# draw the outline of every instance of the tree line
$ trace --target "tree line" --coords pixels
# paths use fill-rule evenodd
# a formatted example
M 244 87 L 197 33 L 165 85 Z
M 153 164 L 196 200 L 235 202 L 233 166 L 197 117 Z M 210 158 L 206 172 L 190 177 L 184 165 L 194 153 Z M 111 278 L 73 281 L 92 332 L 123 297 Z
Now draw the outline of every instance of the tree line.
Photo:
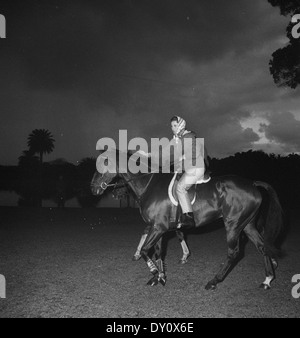
M 42 164 L 42 186 L 40 189 L 40 165 L 37 159 L 30 160 L 22 158 L 18 166 L 0 166 L 0 190 L 5 191 L 15 191 L 19 196 L 19 206 L 40 206 L 40 198 L 45 199 L 50 199 L 56 203 L 58 207 L 63 207 L 66 201 L 71 199 L 76 198 L 81 207 L 95 207 L 101 199 L 91 194 L 90 187 L 90 182 L 96 169 L 96 158 L 83 158 L 77 165 L 72 164 L 62 159 L 58 159 L 51 162 L 46 162 Z M 258 180 L 266 182 L 272 185 L 278 193 L 281 203 L 286 206 L 297 207 L 300 202 L 300 156 L 296 154 L 291 154 L 287 156 L 283 156 L 271 154 L 267 154 L 262 151 L 254 151 L 250 150 L 247 152 L 242 152 L 222 159 L 214 158 L 209 158 L 209 168 L 212 177 L 227 175 L 236 175 L 254 180 Z M 115 198 L 127 200 L 130 192 L 124 188 L 114 192 Z
M 90 183 L 96 167 L 96 158 L 84 158 L 76 165 L 70 163 L 63 159 L 58 159 L 54 161 L 42 163 L 42 166 L 34 160 L 31 162 L 26 159 L 26 163 L 22 163 L 17 166 L 0 166 L 0 191 L 14 192 L 18 194 L 19 198 L 18 203 L 19 206 L 33 206 L 37 207 L 42 205 L 42 200 L 52 200 L 59 207 L 64 207 L 66 202 L 71 199 L 76 198 L 81 207 L 95 207 L 98 203 L 100 198 L 91 194 L 90 187 Z
M 262 151 L 255 151 L 249 150 L 248 152 L 236 153 L 235 155 L 222 159 L 211 159 L 210 164 L 210 169 L 214 176 L 229 175 L 237 175 L 254 180 L 264 181 L 272 185 L 278 194 L 282 205 L 289 207 L 297 207 L 300 202 L 300 156 L 296 154 L 289 154 L 288 156 L 284 156 L 272 154 L 267 154 Z
M 13 191 L 19 195 L 18 206 L 42 206 L 42 199 L 49 199 L 55 202 L 58 207 L 64 207 L 66 201 L 75 198 L 82 207 L 96 207 L 101 197 L 93 196 L 90 189 L 90 183 L 96 169 L 96 159 L 92 157 L 83 158 L 77 165 L 70 163 L 63 159 L 58 159 L 51 162 L 44 162 L 44 155 L 51 153 L 54 149 L 54 138 L 48 130 L 42 129 L 33 131 L 29 136 L 27 141 L 28 149 L 23 151 L 19 159 L 18 166 L 0 166 L 0 191 Z M 211 176 L 236 175 L 254 180 L 264 181 L 272 185 L 277 192 L 283 205 L 295 207 L 300 203 L 300 156 L 296 154 L 284 156 L 249 150 L 221 159 L 209 157 L 209 169 Z M 114 191 L 115 198 L 126 200 L 128 205 L 130 190 L 122 188 L 118 191 Z
M 27 143 L 28 149 L 24 150 L 18 160 L 18 166 L 0 166 L 0 190 L 14 192 L 19 195 L 18 206 L 42 206 L 42 200 L 47 199 L 51 199 L 56 203 L 58 207 L 64 207 L 66 201 L 76 197 L 79 204 L 83 207 L 95 206 L 99 202 L 99 198 L 92 195 L 90 189 L 90 183 L 96 167 L 96 159 L 92 158 L 84 158 L 76 166 L 63 159 L 58 159 L 51 162 L 44 162 L 44 156 L 52 152 L 55 148 L 53 135 L 47 130 L 43 129 L 36 129 L 28 136 Z

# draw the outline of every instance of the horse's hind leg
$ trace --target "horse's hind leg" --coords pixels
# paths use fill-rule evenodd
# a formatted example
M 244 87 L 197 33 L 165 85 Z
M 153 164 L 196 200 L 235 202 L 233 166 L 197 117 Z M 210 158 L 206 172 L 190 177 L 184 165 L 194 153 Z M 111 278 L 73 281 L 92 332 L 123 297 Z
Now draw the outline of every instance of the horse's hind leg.
M 135 253 L 132 258 L 133 261 L 137 261 L 142 257 L 141 254 L 141 249 L 146 240 L 148 234 L 151 228 L 151 225 L 147 225 L 144 230 L 144 231 L 143 235 L 142 235 L 139 243 Z
M 164 237 L 161 237 L 155 245 L 154 247 L 155 249 L 155 253 L 154 253 L 156 261 L 157 262 L 155 262 L 158 269 L 158 277 L 157 281 L 161 283 L 164 286 L 166 284 L 165 265 L 162 255 L 162 238 Z M 153 284 L 149 282 L 148 284 L 150 285 Z
M 216 287 L 218 283 L 222 282 L 225 278 L 226 276 L 234 266 L 238 257 L 239 251 L 239 240 L 240 230 L 238 231 L 239 230 L 235 228 L 227 232 L 227 236 L 228 250 L 227 258 L 226 262 L 222 265 L 219 271 L 216 275 L 212 280 L 208 282 L 205 288 L 207 290 L 214 290 Z
M 252 222 L 245 227 L 244 231 L 249 239 L 253 242 L 259 252 L 263 255 L 264 259 L 265 270 L 266 278 L 264 282 L 262 283 L 260 287 L 264 288 L 266 290 L 270 289 L 270 284 L 273 279 L 275 279 L 275 270 L 277 267 L 277 261 L 267 255 L 266 255 L 263 238 L 262 237 L 256 228 L 253 222 Z
M 176 231 L 177 238 L 179 239 L 183 252 L 183 255 L 180 261 L 178 261 L 182 264 L 188 263 L 187 262 L 189 255 L 190 257 L 190 252 L 186 242 L 184 236 L 183 232 L 179 231 Z

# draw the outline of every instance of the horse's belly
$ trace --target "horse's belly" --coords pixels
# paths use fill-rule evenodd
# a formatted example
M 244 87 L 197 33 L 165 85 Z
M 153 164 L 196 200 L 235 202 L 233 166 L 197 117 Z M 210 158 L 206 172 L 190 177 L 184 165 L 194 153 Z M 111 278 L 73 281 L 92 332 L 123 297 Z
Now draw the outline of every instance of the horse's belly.
M 196 202 L 193 209 L 194 209 L 194 214 L 195 222 L 197 227 L 200 226 L 210 223 L 222 217 L 221 211 L 215 208 L 210 204 L 206 201 L 196 201 Z

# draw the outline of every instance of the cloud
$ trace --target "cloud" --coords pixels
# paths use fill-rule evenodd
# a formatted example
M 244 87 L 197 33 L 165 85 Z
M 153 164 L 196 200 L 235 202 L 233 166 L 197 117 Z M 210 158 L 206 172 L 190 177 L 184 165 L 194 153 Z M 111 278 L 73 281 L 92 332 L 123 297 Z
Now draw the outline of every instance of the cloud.
M 163 79 L 163 69 L 174 62 L 184 60 L 195 64 L 220 59 L 229 52 L 240 54 L 267 41 L 272 35 L 279 34 L 280 29 L 273 20 L 266 22 L 266 17 L 273 19 L 267 12 L 275 13 L 268 4 L 262 6 L 259 1 L 233 0 L 229 2 L 222 2 L 215 0 L 209 2 L 192 0 L 185 3 L 181 0 L 123 1 L 110 0 L 97 2 L 87 1 L 77 1 L 37 7 L 36 2 L 30 2 L 25 11 L 30 13 L 30 21 L 26 15 L 18 17 L 17 25 L 11 24 L 11 37 L 14 41 L 12 48 L 16 55 L 20 55 L 23 63 L 24 78 L 30 86 L 50 89 L 95 88 L 102 99 L 112 95 L 113 88 L 117 88 L 119 97 L 124 93 L 120 89 L 124 86 L 124 75 Z
M 293 114 L 289 112 L 283 113 L 276 113 L 268 114 L 267 117 L 269 124 L 261 124 L 261 129 L 265 134 L 268 139 L 277 143 L 286 151 L 293 152 L 300 152 L 300 120 L 297 120 Z
M 214 128 L 213 132 L 209 138 L 208 142 L 206 142 L 208 150 L 213 148 L 213 153 L 209 156 L 222 157 L 233 154 L 237 152 L 247 151 L 252 148 L 252 143 L 258 141 L 259 137 L 251 128 L 247 128 L 243 130 L 240 125 L 236 122 L 232 122 L 223 125 L 219 127 Z
M 181 115 L 186 118 L 189 128 L 205 139 L 212 156 L 222 156 L 253 147 L 259 136 L 251 128 L 244 130 L 239 121 L 251 117 L 254 110 L 262 114 L 291 102 L 291 98 L 275 87 L 268 69 L 268 62 L 272 52 L 282 44 L 287 19 L 279 16 L 278 11 L 265 2 L 240 0 L 225 1 L 137 0 L 123 0 L 79 1 L 65 2 L 54 0 L 49 2 L 36 1 L 10 2 L 3 7 L 9 23 L 8 38 L 0 47 L 0 88 L 3 97 L 1 112 L 4 117 L 0 132 L 7 139 L 9 133 L 1 131 L 7 126 L 14 131 L 15 141 L 9 158 L 17 157 L 22 150 L 28 133 L 35 127 L 48 128 L 57 138 L 54 157 L 63 157 L 73 160 L 92 153 L 99 138 L 105 136 L 117 137 L 119 129 L 128 129 L 129 137 L 171 137 L 169 118 L 174 115 Z M 295 108 L 299 102 L 296 95 L 293 99 Z M 9 156 L 3 152 L 3 158 Z

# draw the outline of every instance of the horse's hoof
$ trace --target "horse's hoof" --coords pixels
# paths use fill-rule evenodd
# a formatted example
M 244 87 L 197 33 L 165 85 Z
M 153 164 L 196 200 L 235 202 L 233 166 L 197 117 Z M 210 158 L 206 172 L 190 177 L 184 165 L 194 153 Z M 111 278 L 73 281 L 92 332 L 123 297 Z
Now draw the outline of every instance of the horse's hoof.
M 160 276 L 159 281 L 164 287 L 166 284 L 166 279 L 162 277 L 161 278 Z
M 179 264 L 183 265 L 187 263 L 189 261 L 186 259 L 181 259 L 179 262 Z
M 141 259 L 141 255 L 135 255 L 132 257 L 132 261 L 137 261 Z
M 271 288 L 269 285 L 262 283 L 260 284 L 260 288 L 263 288 L 265 290 L 270 290 Z
M 158 278 L 159 277 L 155 276 L 154 277 L 150 279 L 147 283 L 147 285 L 152 286 L 154 286 L 158 284 Z
M 188 259 L 190 255 L 189 253 L 185 258 L 184 256 L 180 259 L 179 263 L 182 264 L 186 264 L 188 261 Z
M 217 287 L 217 285 L 213 283 L 210 282 L 209 281 L 205 287 L 206 290 L 215 290 Z

